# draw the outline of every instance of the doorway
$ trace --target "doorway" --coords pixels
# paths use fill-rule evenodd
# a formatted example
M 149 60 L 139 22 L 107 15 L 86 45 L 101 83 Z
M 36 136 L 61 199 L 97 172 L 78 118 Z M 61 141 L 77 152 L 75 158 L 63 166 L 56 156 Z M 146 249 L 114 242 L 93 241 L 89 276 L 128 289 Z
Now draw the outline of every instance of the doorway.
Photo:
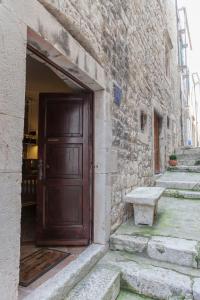
M 161 122 L 161 118 L 154 110 L 154 172 L 155 174 L 159 174 L 161 170 L 160 155 L 160 138 Z
M 69 78 L 34 54 L 28 51 L 27 59 L 26 94 L 24 128 L 23 151 L 22 184 L 21 250 L 21 260 L 28 257 L 45 246 L 52 249 L 60 246 L 59 251 L 72 254 L 65 260 L 70 261 L 85 249 L 92 241 L 92 173 L 91 169 L 93 152 L 92 136 L 93 132 L 92 101 L 92 93 Z

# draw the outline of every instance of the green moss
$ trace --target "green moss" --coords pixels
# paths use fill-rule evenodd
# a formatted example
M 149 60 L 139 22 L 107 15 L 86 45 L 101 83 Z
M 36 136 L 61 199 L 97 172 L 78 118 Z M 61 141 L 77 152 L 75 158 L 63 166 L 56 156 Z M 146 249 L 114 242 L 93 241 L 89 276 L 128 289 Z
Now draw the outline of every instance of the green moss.
M 118 300 L 150 300 L 153 298 L 144 297 L 146 296 L 136 294 L 125 290 L 122 290 L 119 295 L 117 299 Z
M 183 200 L 184 196 L 182 195 L 177 191 L 166 191 L 165 194 L 167 197 L 182 198 Z

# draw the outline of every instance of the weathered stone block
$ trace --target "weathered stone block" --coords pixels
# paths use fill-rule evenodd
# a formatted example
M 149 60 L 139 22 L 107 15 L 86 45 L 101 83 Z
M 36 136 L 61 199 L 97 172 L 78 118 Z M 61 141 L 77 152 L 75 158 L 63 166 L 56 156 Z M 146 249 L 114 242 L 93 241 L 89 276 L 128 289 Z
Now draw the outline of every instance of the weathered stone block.
M 179 264 L 177 265 L 192 267 L 197 268 L 198 248 L 197 249 L 198 243 L 199 242 L 182 239 L 166 237 L 152 237 L 148 244 L 147 252 L 149 257 L 150 257 L 154 259 L 172 263 L 175 264 Z
M 196 278 L 195 280 L 194 278 L 193 290 L 193 294 L 194 300 L 200 300 L 200 278 Z
M 93 299 L 100 300 L 115 300 L 119 293 L 120 289 L 120 272 L 103 268 L 97 268 L 87 275 L 84 280 L 77 285 L 69 294 L 65 299 L 66 300 L 95 300 Z
M 110 238 L 110 248 L 113 250 L 119 250 L 126 251 L 132 253 L 141 253 L 145 251 L 147 247 L 148 241 L 149 239 L 144 237 L 124 235 L 119 235 L 113 234 Z

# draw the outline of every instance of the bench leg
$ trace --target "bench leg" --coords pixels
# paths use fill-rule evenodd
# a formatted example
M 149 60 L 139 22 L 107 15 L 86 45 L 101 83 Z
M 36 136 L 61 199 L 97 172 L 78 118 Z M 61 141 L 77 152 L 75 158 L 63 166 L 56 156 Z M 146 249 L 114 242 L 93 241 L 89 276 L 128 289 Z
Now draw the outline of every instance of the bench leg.
M 145 225 L 152 226 L 154 222 L 154 218 L 155 212 L 156 211 L 155 206 L 136 205 L 135 205 L 134 206 L 134 215 L 135 225 Z
M 155 206 L 154 212 L 154 216 L 156 219 L 158 208 L 158 201 Z

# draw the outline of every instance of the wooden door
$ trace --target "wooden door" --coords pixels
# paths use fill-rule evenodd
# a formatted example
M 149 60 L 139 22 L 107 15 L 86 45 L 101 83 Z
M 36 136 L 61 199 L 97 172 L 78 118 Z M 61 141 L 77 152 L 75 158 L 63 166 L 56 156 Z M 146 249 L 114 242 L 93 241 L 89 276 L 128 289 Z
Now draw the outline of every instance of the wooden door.
M 160 119 L 158 115 L 154 112 L 154 164 L 155 172 L 156 174 L 160 173 Z
M 92 155 L 91 151 L 92 147 L 92 94 L 75 95 L 63 94 L 41 94 L 39 105 L 39 161 L 40 167 L 38 184 L 37 215 L 37 245 L 85 245 L 89 244 L 91 237 L 91 175 Z

